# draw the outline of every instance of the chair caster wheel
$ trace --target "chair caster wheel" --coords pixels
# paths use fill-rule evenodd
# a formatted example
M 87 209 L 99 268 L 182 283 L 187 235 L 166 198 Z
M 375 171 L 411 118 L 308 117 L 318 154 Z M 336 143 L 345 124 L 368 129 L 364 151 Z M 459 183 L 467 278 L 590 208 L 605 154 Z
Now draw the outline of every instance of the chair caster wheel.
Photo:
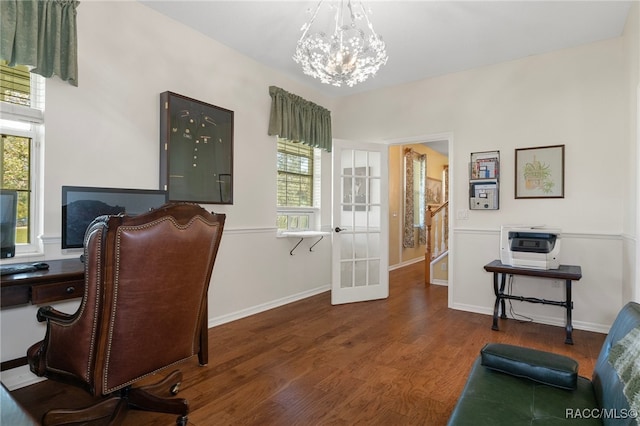
M 170 393 L 175 396 L 176 395 L 178 394 L 180 387 L 181 383 L 179 382 L 170 387 Z
M 181 416 L 177 418 L 176 423 L 177 426 L 187 426 L 188 422 L 188 417 L 186 416 Z

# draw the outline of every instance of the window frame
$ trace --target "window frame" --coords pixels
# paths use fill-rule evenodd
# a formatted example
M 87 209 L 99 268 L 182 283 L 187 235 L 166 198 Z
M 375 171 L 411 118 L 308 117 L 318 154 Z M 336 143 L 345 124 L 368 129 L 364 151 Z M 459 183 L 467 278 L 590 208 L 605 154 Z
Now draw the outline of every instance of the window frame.
M 43 175 L 42 147 L 44 139 L 44 101 L 45 79 L 38 75 L 30 73 L 31 95 L 31 106 L 27 106 L 0 101 L 0 133 L 20 137 L 31 138 L 30 153 L 30 184 L 29 243 L 22 243 L 16 244 L 16 254 L 15 258 L 44 253 L 44 248 L 39 236 L 43 234 L 43 191 L 42 187 Z M 20 124 L 20 128 L 11 125 L 12 122 Z
M 278 233 L 290 231 L 302 231 L 317 228 L 318 224 L 317 222 L 320 216 L 321 178 L 320 172 L 321 168 L 321 150 L 317 148 L 305 146 L 311 150 L 311 156 L 309 157 L 311 161 L 311 205 L 307 206 L 282 206 L 278 205 L 278 178 L 281 171 L 278 167 L 278 153 L 282 152 L 279 148 L 279 143 L 296 143 L 277 137 L 276 156 L 276 225 Z M 308 216 L 307 227 L 292 226 L 292 217 Z M 288 226 L 286 229 L 280 228 L 278 219 L 282 216 L 287 216 L 287 222 Z

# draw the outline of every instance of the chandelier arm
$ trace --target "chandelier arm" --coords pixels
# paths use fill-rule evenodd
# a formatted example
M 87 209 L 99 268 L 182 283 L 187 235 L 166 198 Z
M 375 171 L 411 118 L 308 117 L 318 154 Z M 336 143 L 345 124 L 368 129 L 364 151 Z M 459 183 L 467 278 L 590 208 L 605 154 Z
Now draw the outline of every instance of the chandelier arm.
M 342 11 L 343 13 L 344 5 L 344 0 L 341 0 L 341 3 L 339 7 L 336 7 L 335 22 L 334 32 L 334 36 L 340 35 L 340 45 L 342 45 L 342 33 L 340 30 L 344 17 Z
M 380 39 L 380 38 L 375 31 L 373 27 L 373 25 L 370 21 L 368 15 L 365 10 L 364 6 L 361 1 L 360 3 L 359 1 L 360 8 L 361 6 L 363 16 L 364 16 L 367 23 L 367 25 L 369 29 L 372 33 L 376 39 Z
M 348 0 L 347 6 L 350 12 L 351 22 L 355 25 L 356 18 L 355 14 L 353 10 L 352 1 L 350 0 Z M 360 2 L 361 6 L 363 5 Z
M 300 41 L 304 39 L 309 30 L 314 22 L 317 16 L 319 10 L 324 0 L 319 0 L 313 15 L 308 24 L 306 24 L 306 27 L 300 39 Z

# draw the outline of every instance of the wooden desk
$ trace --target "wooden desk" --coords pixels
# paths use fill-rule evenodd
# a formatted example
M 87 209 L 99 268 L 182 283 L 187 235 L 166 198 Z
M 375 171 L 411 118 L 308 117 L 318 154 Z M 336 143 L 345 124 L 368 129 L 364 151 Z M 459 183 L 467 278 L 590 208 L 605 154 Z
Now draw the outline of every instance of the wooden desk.
M 576 281 L 581 279 L 582 275 L 580 266 L 567 265 L 560 265 L 559 269 L 545 270 L 515 267 L 502 264 L 499 260 L 495 260 L 483 267 L 487 272 L 493 272 L 493 281 L 494 291 L 496 298 L 494 309 L 492 330 L 499 330 L 498 323 L 498 311 L 500 306 L 502 312 L 500 318 L 507 319 L 505 308 L 505 299 L 524 301 L 532 303 L 537 303 L 561 306 L 566 308 L 566 323 L 565 327 L 566 335 L 565 344 L 573 344 L 572 333 L 573 329 L 572 324 L 571 310 L 573 309 L 572 294 L 572 281 Z M 506 281 L 508 275 L 519 275 L 532 277 L 565 280 L 565 292 L 566 296 L 564 301 L 555 301 L 529 297 L 518 296 L 504 293 Z
M 48 270 L 43 270 L 18 274 L 2 276 L 0 288 L 0 304 L 2 308 L 27 304 L 41 304 L 81 297 L 84 291 L 84 265 L 78 258 L 73 259 L 51 260 L 45 262 L 50 265 Z

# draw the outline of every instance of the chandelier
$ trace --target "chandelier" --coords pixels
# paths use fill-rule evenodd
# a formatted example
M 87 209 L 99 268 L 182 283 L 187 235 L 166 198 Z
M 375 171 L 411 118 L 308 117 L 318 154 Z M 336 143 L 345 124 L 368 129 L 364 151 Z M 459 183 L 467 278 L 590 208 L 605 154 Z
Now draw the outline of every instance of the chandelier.
M 329 10 L 335 9 L 331 25 L 334 31 L 330 34 L 321 30 L 314 33 L 312 29 L 324 0 L 320 0 L 309 22 L 305 23 L 301 29 L 302 35 L 298 42 L 293 58 L 295 62 L 301 65 L 304 73 L 318 79 L 323 83 L 339 86 L 346 84 L 351 87 L 375 75 L 380 67 L 386 63 L 388 58 L 382 37 L 375 32 L 361 1 L 342 0 L 339 5 L 329 4 Z M 360 27 L 357 26 L 357 21 L 363 21 Z

